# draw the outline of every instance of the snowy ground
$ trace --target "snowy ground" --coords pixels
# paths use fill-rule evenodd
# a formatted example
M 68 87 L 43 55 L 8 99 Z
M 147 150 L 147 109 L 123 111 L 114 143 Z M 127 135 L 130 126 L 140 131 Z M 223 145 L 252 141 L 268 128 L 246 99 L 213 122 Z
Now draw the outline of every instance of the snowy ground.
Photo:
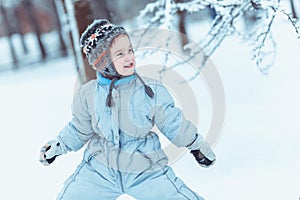
M 287 24 L 280 22 L 275 31 L 275 36 L 278 46 L 278 55 L 275 65 L 267 76 L 262 75 L 251 60 L 246 46 L 237 42 L 234 38 L 227 39 L 214 55 L 212 59 L 220 74 L 224 85 L 226 97 L 226 120 L 222 135 L 215 148 L 217 159 L 216 165 L 209 169 L 204 169 L 196 165 L 191 155 L 186 154 L 172 165 L 178 176 L 182 178 L 189 186 L 207 199 L 212 200 L 226 199 L 235 200 L 271 199 L 276 200 L 297 200 L 300 196 L 299 182 L 300 178 L 300 132 L 299 119 L 300 107 L 299 80 L 300 68 L 298 60 L 300 53 L 300 48 L 297 44 L 291 29 Z M 58 158 L 54 164 L 47 167 L 42 166 L 38 161 L 40 147 L 46 142 L 54 137 L 71 117 L 70 105 L 76 80 L 76 75 L 72 58 L 53 61 L 42 66 L 36 66 L 15 72 L 6 71 L 0 74 L 0 115 L 2 138 L 0 149 L 2 162 L 0 174 L 2 189 L 0 195 L 1 199 L 54 199 L 62 187 L 62 183 L 74 170 L 81 159 L 82 151 Z

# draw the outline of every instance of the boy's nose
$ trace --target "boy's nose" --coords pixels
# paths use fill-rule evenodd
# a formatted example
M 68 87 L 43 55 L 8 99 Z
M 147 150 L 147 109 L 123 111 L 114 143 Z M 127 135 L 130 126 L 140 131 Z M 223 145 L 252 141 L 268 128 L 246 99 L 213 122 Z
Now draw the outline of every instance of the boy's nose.
M 129 54 L 127 54 L 125 58 L 125 61 L 132 61 L 134 57 L 133 55 Z

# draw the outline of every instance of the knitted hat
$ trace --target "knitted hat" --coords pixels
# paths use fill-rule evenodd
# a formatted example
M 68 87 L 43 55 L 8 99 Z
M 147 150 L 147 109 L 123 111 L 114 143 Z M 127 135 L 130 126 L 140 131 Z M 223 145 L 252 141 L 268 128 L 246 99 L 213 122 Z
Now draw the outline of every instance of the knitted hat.
M 89 63 L 95 68 L 100 69 L 100 73 L 104 76 L 112 79 L 109 88 L 109 92 L 106 99 L 106 104 L 109 108 L 113 106 L 112 93 L 113 88 L 114 90 L 114 84 L 120 79 L 124 77 L 119 74 L 115 68 L 111 60 L 110 56 L 109 49 L 114 38 L 121 34 L 125 34 L 128 35 L 126 31 L 123 27 L 112 24 L 106 19 L 100 19 L 96 20 L 90 25 L 87 28 L 83 33 L 80 39 L 80 43 L 84 53 L 85 53 Z M 151 98 L 155 97 L 152 88 L 145 84 L 145 83 L 139 75 L 135 72 L 136 75 L 141 82 L 144 86 L 146 94 Z
M 82 34 L 80 39 L 80 43 L 84 53 L 85 53 L 88 60 L 89 64 L 96 68 L 100 68 L 100 73 L 105 76 L 116 77 L 120 77 L 120 76 L 113 65 L 109 54 L 109 50 L 112 40 L 122 33 L 127 35 L 126 31 L 124 27 L 111 24 L 108 20 L 104 19 L 99 19 L 93 21 Z

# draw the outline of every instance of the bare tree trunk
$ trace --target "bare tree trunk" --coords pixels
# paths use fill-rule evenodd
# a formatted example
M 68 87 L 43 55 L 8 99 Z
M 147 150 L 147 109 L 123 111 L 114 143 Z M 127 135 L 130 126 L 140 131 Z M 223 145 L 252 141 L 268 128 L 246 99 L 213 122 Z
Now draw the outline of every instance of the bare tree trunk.
M 41 30 L 38 22 L 34 13 L 34 8 L 32 2 L 29 0 L 23 0 L 22 3 L 25 8 L 26 8 L 30 23 L 33 29 L 37 39 L 41 54 L 42 58 L 42 60 L 45 60 L 47 56 L 47 54 L 45 50 L 45 48 L 42 42 L 41 37 Z
M 19 10 L 17 9 L 13 9 L 14 18 L 17 20 L 15 20 L 16 26 L 15 25 L 16 31 L 20 36 L 21 43 L 24 54 L 27 54 L 28 52 L 28 48 L 25 42 L 24 35 L 21 24 L 21 18 L 19 14 Z
M 295 7 L 294 0 L 290 0 L 292 13 L 292 17 L 296 19 L 298 19 L 298 17 L 296 13 Z
M 67 16 L 68 13 L 67 7 L 66 5 L 66 1 L 64 0 L 54 0 L 57 10 L 61 10 L 60 11 L 58 15 L 59 18 L 64 15 Z M 67 33 L 68 42 L 70 42 L 70 44 L 67 44 L 71 46 L 72 54 L 75 58 L 77 58 L 78 54 L 78 53 L 75 49 L 73 36 L 71 27 L 70 29 L 65 29 L 68 30 Z M 61 20 L 59 19 L 61 26 L 66 26 L 70 27 L 71 26 L 70 21 L 71 20 L 67 17 L 66 18 L 68 19 L 63 22 L 66 24 L 62 24 Z M 78 59 L 77 59 L 73 59 L 75 60 L 76 70 L 79 71 L 80 67 L 80 65 Z
M 74 9 L 75 19 L 77 23 L 77 28 L 79 36 L 81 35 L 90 23 L 92 23 L 93 19 L 90 3 L 90 1 L 82 0 L 78 0 L 74 1 Z M 97 78 L 95 72 L 89 64 L 88 63 L 85 55 L 81 50 L 81 55 L 84 62 L 84 70 L 86 81 L 86 82 Z M 78 42 L 79 43 L 79 38 L 75 38 Z
M 179 31 L 181 34 L 181 42 L 183 48 L 188 42 L 189 42 L 187 37 L 186 36 L 187 33 L 186 32 L 185 22 L 186 12 L 184 11 L 178 11 L 177 14 L 178 14 L 180 19 L 179 20 Z
M 103 18 L 107 19 L 112 22 L 114 21 L 111 15 L 110 16 L 110 11 L 108 9 L 108 5 L 106 0 L 100 0 L 102 1 L 96 0 L 91 0 L 91 8 L 93 16 L 93 18 L 97 19 L 99 18 Z
M 55 1 L 57 0 L 51 0 L 51 4 L 54 12 L 55 18 L 54 16 L 56 26 L 57 28 L 57 33 L 59 37 L 60 45 L 60 52 L 62 56 L 66 56 L 67 54 L 67 49 L 64 39 L 62 35 L 62 28 L 61 23 L 59 19 L 59 15 Z
M 186 34 L 185 19 L 187 13 L 185 12 L 187 11 L 177 11 L 178 17 L 179 15 L 179 20 L 178 29 L 181 34 L 181 43 L 183 48 L 188 42 L 189 42 L 187 36 L 186 37 L 187 32 Z M 174 0 L 175 3 L 181 3 L 184 1 L 182 0 Z
M 18 61 L 15 51 L 11 36 L 12 36 L 13 33 L 12 32 L 6 10 L 5 9 L 2 5 L 0 5 L 0 9 L 4 24 L 6 28 L 3 30 L 7 30 L 7 33 L 6 33 L 8 37 L 8 39 L 10 50 L 12 56 L 14 67 L 14 69 L 18 69 Z

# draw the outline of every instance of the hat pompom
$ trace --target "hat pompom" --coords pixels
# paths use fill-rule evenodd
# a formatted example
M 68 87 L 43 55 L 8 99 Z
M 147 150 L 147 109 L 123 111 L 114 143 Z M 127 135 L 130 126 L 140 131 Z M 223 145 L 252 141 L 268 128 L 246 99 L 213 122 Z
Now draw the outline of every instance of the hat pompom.
M 95 33 L 97 28 L 99 28 L 107 24 L 111 24 L 110 23 L 108 20 L 104 19 L 97 19 L 99 20 L 94 20 L 92 24 L 90 24 L 87 28 L 82 34 L 80 39 L 80 43 L 81 47 L 84 47 L 89 37 L 91 37 L 91 35 Z

